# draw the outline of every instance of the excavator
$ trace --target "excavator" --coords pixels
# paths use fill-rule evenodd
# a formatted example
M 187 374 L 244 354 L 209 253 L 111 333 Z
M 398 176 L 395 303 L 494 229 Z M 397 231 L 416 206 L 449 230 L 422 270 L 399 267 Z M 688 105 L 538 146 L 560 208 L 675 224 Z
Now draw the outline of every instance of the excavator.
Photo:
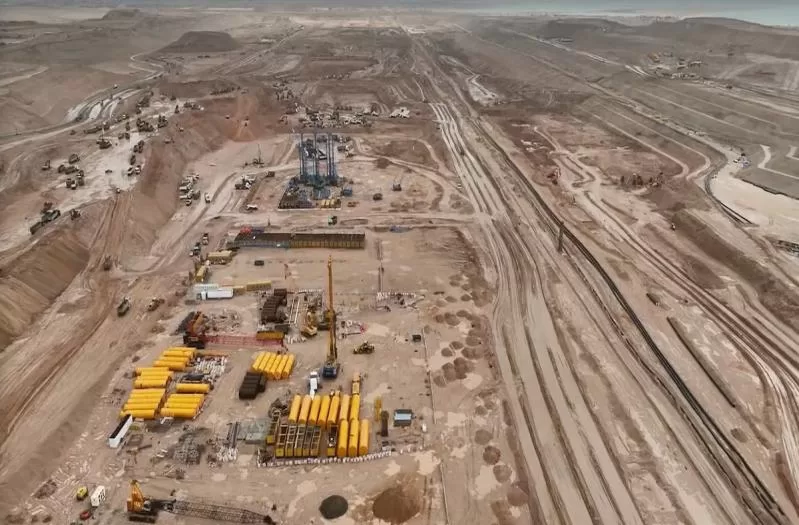
M 322 377 L 326 379 L 333 379 L 337 378 L 341 367 L 338 358 L 336 342 L 336 323 L 337 325 L 336 315 L 333 306 L 333 281 L 332 256 L 329 256 L 328 265 L 328 309 L 326 313 L 327 320 L 329 324 L 328 339 L 328 350 L 325 363 L 322 368 Z
M 193 502 L 174 499 L 163 500 L 148 498 L 144 495 L 137 480 L 131 480 L 130 491 L 127 501 L 127 519 L 132 522 L 155 523 L 161 511 L 177 515 L 201 518 L 215 522 L 221 521 L 239 523 L 263 523 L 269 525 L 277 524 L 269 515 L 264 515 L 243 509 L 198 502 Z

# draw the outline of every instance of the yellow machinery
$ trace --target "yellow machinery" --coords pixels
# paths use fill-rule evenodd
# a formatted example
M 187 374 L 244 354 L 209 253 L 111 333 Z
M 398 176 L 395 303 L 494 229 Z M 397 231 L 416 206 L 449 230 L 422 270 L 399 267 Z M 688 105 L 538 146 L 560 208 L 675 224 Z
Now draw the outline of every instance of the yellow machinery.
M 379 396 L 375 399 L 374 404 L 374 421 L 376 422 L 380 422 L 380 416 L 382 409 L 382 396 Z
M 76 494 L 76 499 L 77 501 L 81 501 L 85 500 L 88 495 L 88 489 L 86 486 L 82 486 L 77 489 Z
M 361 377 L 359 373 L 357 371 L 353 376 L 353 377 L 351 385 L 351 393 L 354 395 L 359 395 L 360 393 L 361 381 Z
M 328 309 L 327 314 L 329 322 L 328 345 L 328 351 L 325 363 L 322 369 L 322 377 L 328 379 L 337 379 L 340 368 L 340 364 L 338 360 L 336 341 L 336 329 L 337 321 L 333 305 L 333 284 L 332 261 L 332 256 L 329 256 L 328 263 Z

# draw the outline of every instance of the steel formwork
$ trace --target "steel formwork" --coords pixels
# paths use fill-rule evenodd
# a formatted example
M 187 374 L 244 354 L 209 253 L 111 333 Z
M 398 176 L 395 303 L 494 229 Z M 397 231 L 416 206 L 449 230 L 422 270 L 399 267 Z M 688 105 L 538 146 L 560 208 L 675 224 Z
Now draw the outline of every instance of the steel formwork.
M 228 248 L 258 247 L 277 248 L 315 248 L 338 249 L 365 249 L 365 233 L 303 233 L 248 231 L 244 233 L 240 233 L 228 244 Z

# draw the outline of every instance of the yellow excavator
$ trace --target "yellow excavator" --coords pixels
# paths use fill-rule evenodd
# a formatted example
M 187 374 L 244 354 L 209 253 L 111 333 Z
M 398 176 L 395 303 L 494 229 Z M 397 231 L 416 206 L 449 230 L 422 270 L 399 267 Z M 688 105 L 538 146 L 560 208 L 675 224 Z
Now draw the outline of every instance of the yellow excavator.
M 137 480 L 131 480 L 130 487 L 130 493 L 127 502 L 127 512 L 128 520 L 134 522 L 155 523 L 157 519 L 159 511 L 166 507 L 164 501 L 145 498 Z
M 336 342 L 336 329 L 337 321 L 335 311 L 333 307 L 333 283 L 332 256 L 329 256 L 328 265 L 328 309 L 326 313 L 327 321 L 329 322 L 328 343 L 328 349 L 325 363 L 322 368 L 322 377 L 326 379 L 336 379 L 340 370 L 340 364 L 338 360 L 338 356 Z

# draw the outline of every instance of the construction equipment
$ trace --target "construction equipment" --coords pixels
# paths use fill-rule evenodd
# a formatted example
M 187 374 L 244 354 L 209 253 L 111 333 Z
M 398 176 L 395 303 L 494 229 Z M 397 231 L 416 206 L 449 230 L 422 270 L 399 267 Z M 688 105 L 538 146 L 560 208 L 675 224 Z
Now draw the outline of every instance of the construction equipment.
M 362 379 L 360 373 L 356 372 L 353 377 L 351 384 L 351 391 L 352 395 L 360 395 L 361 387 L 361 381 Z
M 151 311 L 150 312 L 154 311 L 159 308 L 159 306 L 163 304 L 165 299 L 157 297 L 152 297 L 147 306 L 147 311 Z
M 107 271 L 111 270 L 112 266 L 112 259 L 110 255 L 106 255 L 104 259 L 103 266 L 103 271 Z
M 392 188 L 393 191 L 402 191 L 402 179 L 394 181 Z
M 99 147 L 101 150 L 110 148 L 112 145 L 111 141 L 105 138 L 106 137 L 100 137 L 96 142 Z
M 117 313 L 118 317 L 122 317 L 129 311 L 132 304 L 130 298 L 126 296 L 118 306 L 117 309 Z
M 76 220 L 76 219 L 81 217 L 81 211 L 78 209 L 73 209 L 71 210 L 70 211 L 70 216 L 71 220 Z
M 80 157 L 75 153 L 73 153 L 69 156 L 68 161 L 69 164 L 74 164 L 80 161 Z
M 376 201 L 380 201 L 384 198 L 383 197 L 382 193 L 378 193 L 380 192 L 373 194 L 373 200 Z
M 365 341 L 353 350 L 353 354 L 372 354 L 374 351 L 374 345 L 366 341 Z
M 328 219 L 328 225 L 336 225 L 338 222 L 338 217 L 334 215 L 335 216 L 330 216 Z
M 85 500 L 88 496 L 88 489 L 86 486 L 82 486 L 77 489 L 76 494 L 76 499 L 77 501 L 81 501 Z
M 145 497 L 137 481 L 132 479 L 130 494 L 127 500 L 127 512 L 128 520 L 134 522 L 155 523 L 160 512 L 168 512 L 172 514 L 206 519 L 212 522 L 261 523 L 272 525 L 276 523 L 269 515 L 264 515 L 242 509 L 197 502 L 192 502 L 173 499 L 163 500 Z
M 41 169 L 42 171 L 46 171 L 51 169 L 51 162 L 48 158 L 42 166 Z
M 328 379 L 336 379 L 340 370 L 340 364 L 338 360 L 338 356 L 336 342 L 336 315 L 333 306 L 333 269 L 332 256 L 329 256 L 328 263 L 328 300 L 327 321 L 329 322 L 328 343 L 328 350 L 325 362 L 322 369 L 322 377 Z

